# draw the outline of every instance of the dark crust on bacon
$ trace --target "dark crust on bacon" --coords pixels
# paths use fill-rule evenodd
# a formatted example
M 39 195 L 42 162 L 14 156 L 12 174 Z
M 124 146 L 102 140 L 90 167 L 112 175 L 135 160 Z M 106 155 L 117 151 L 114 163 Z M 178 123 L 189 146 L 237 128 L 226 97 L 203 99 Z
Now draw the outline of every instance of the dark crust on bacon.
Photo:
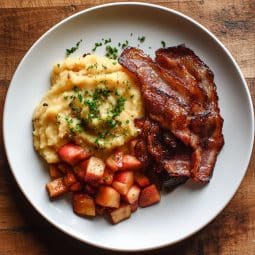
M 162 187 L 168 189 L 178 185 L 185 182 L 191 175 L 190 170 L 191 166 L 191 162 L 192 150 L 186 146 L 172 134 L 168 130 L 162 129 L 158 123 L 147 118 L 148 119 L 144 119 L 136 120 L 136 126 L 141 130 L 140 137 L 137 142 L 135 148 L 135 154 L 137 158 L 141 161 L 148 175 L 155 174 L 158 176 L 160 182 Z M 164 174 L 165 171 L 168 174 Z
M 118 61 L 139 79 L 146 110 L 150 118 L 158 123 L 160 127 L 166 129 L 185 145 L 193 150 L 189 172 L 195 181 L 208 182 L 215 164 L 217 156 L 224 143 L 222 131 L 223 120 L 219 114 L 218 101 L 213 73 L 192 51 L 184 46 L 178 46 L 165 49 L 159 49 L 156 53 L 156 62 L 154 62 L 140 50 L 135 48 L 128 48 L 124 50 Z M 167 162 L 165 158 L 165 154 L 161 147 L 163 142 L 155 143 L 156 139 L 151 134 L 149 137 L 153 142 L 147 144 L 149 153 L 157 160 L 161 158 L 163 168 L 171 175 L 172 171 L 172 164 L 176 170 L 178 159 L 180 164 L 178 168 L 187 170 L 180 162 L 181 157 L 173 158 Z M 187 163 L 188 159 L 184 157 L 183 161 Z M 180 170 L 175 176 L 181 175 Z

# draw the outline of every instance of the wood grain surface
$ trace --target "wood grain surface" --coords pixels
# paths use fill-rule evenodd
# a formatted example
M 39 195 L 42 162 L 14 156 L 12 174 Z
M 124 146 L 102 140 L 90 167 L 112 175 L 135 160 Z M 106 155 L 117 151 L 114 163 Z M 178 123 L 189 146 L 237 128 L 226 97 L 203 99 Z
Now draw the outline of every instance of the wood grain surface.
M 82 243 L 67 236 L 50 225 L 34 210 L 21 193 L 10 171 L 3 146 L 3 136 L 1 131 L 0 136 L 0 255 L 75 254 L 118 254 L 117 252 L 105 251 Z M 4 101 L 10 81 L 19 62 L 31 45 L 46 31 L 57 22 L 78 11 L 92 6 L 113 1 L 104 0 L 0 0 L 0 121 L 1 127 Z M 201 231 L 189 238 L 175 245 L 148 252 L 142 252 L 139 254 L 200 255 L 238 255 L 242 254 L 249 255 L 255 255 L 255 159 L 253 155 L 246 175 L 237 193 L 220 215 Z M 193 1 L 184 0 L 164 1 L 150 1 L 150 2 L 178 10 L 192 17 L 211 31 L 225 44 L 239 64 L 246 79 L 254 102 L 255 98 L 255 0 L 205 0 Z

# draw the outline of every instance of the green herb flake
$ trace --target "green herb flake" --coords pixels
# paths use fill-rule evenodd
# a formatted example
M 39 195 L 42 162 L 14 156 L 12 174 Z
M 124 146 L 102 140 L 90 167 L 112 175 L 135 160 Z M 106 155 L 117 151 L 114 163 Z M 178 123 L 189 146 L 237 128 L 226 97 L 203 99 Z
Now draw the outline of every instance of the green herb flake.
M 165 40 L 164 42 L 162 39 L 161 44 L 164 49 L 166 46 Z
M 102 39 L 104 40 L 104 44 L 112 43 L 111 42 L 111 38 L 107 39 Z
M 127 47 L 129 43 L 129 41 L 127 39 L 123 44 L 122 42 L 121 48 L 123 49 Z
M 102 46 L 103 44 L 100 42 L 96 42 L 93 49 L 92 50 L 94 53 L 97 49 L 97 48 Z
M 140 36 L 142 37 L 138 37 L 138 41 L 141 43 L 143 43 L 145 40 L 146 39 L 145 36 Z
M 118 49 L 115 47 L 110 46 L 112 45 L 107 45 L 105 49 L 106 51 L 106 52 L 105 56 L 111 59 L 115 59 L 113 60 L 117 59 L 118 55 Z
M 79 47 L 79 46 L 82 41 L 83 40 L 81 40 L 77 42 L 75 46 L 69 49 L 66 49 L 66 57 L 70 56 L 70 55 L 76 51 Z

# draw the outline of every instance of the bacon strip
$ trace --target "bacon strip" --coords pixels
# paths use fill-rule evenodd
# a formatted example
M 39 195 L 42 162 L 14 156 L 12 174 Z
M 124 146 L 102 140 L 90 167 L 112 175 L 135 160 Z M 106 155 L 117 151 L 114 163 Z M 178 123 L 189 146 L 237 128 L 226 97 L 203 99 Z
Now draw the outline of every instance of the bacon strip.
M 220 115 L 217 103 L 218 99 L 212 73 L 206 65 L 190 50 L 183 46 L 179 46 L 166 49 L 161 49 L 156 52 L 156 63 L 149 57 L 144 54 L 141 50 L 134 48 L 128 48 L 124 50 L 118 61 L 131 72 L 137 76 L 141 85 L 141 89 L 147 113 L 151 119 L 159 123 L 160 127 L 168 129 L 173 135 L 193 150 L 192 157 L 192 163 L 189 170 L 194 181 L 207 182 L 209 180 L 218 154 L 224 142 L 222 131 L 223 120 Z M 181 164 L 180 157 L 162 165 L 167 172 L 172 171 L 172 167 L 181 169 L 187 173 L 186 165 Z M 149 152 L 153 155 L 153 150 Z

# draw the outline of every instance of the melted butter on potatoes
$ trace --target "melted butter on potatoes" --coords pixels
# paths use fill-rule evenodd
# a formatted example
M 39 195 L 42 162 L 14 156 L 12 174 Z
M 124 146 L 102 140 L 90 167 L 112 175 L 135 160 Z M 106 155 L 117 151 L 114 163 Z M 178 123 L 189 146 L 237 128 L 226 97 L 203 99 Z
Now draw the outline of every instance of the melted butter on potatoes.
M 54 163 L 59 161 L 57 153 L 58 148 L 67 143 L 73 140 L 78 144 L 88 147 L 93 151 L 95 155 L 100 154 L 101 155 L 115 148 L 123 145 L 129 140 L 137 136 L 138 131 L 134 124 L 134 119 L 143 117 L 143 105 L 141 96 L 136 79 L 126 72 L 117 62 L 104 57 L 100 57 L 95 55 L 89 55 L 81 58 L 67 58 L 62 62 L 54 65 L 51 76 L 52 87 L 44 97 L 34 112 L 33 121 L 33 127 L 34 145 L 36 149 L 48 163 Z

